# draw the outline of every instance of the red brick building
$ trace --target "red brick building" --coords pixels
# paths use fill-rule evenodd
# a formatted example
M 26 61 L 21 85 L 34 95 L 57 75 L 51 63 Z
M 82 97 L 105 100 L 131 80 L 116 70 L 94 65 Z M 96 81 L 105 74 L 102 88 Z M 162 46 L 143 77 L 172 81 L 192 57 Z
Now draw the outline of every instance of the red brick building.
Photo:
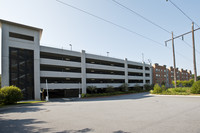
M 167 68 L 166 65 L 164 65 L 162 66 L 156 63 L 156 64 L 153 65 L 153 84 L 159 83 L 157 84 L 161 85 L 163 83 L 168 87 L 172 86 L 172 82 L 174 79 L 174 69 L 173 67 Z M 177 67 L 176 69 L 176 79 L 179 80 L 190 80 L 192 78 L 192 74 L 191 71 L 181 69 L 180 71 Z

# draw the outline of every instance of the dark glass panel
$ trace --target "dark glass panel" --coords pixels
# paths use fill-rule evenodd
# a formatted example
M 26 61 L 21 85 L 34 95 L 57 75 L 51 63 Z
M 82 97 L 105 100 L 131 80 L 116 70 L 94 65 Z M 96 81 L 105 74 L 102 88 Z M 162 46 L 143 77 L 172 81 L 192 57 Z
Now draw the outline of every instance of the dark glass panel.
M 10 57 L 10 64 L 9 68 L 10 74 L 10 85 L 14 85 L 18 87 L 22 90 L 23 94 L 23 99 L 25 100 L 34 99 L 34 79 L 33 58 L 33 50 L 29 50 L 14 48 L 10 48 L 9 59 Z

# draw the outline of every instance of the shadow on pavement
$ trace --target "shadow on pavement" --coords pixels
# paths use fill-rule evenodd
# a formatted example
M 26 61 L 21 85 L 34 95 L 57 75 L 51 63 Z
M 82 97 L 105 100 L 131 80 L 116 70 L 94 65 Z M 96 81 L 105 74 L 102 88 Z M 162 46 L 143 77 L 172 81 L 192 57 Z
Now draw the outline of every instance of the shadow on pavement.
M 36 103 L 38 104 L 36 104 L 27 104 L 21 105 L 17 106 L 19 105 L 15 106 L 17 105 L 11 106 L 13 105 L 4 108 L 0 108 L 0 114 L 17 113 L 21 113 L 30 112 L 35 112 L 43 110 L 44 110 L 46 109 L 42 109 L 37 106 L 42 106 L 43 104 Z
M 129 132 L 125 132 L 121 130 L 117 131 L 112 132 L 114 133 L 131 133 Z
M 8 119 L 1 119 L 0 123 L 1 127 L 0 129 L 0 133 L 12 133 L 10 132 L 19 133 L 25 133 L 29 132 L 27 133 L 40 132 L 49 132 L 49 128 L 41 128 L 33 126 L 30 125 L 33 124 L 41 124 L 46 122 L 41 121 L 37 121 L 34 119 L 14 119 L 16 120 Z
M 0 133 L 14 133 L 12 132 L 17 133 L 36 133 L 45 132 L 49 133 L 50 132 L 54 132 L 52 128 L 41 128 L 41 124 L 49 124 L 43 121 L 38 121 L 35 119 L 1 119 L 0 117 Z M 88 128 L 83 128 L 85 129 L 77 130 L 68 130 L 60 131 L 56 131 L 56 133 L 86 133 L 94 131 L 94 129 Z M 35 125 L 37 125 L 38 123 L 38 127 L 36 126 Z M 34 125 L 32 125 L 33 123 Z
M 59 133 L 86 133 L 94 131 L 94 129 L 86 128 L 85 129 L 79 130 L 67 130 L 60 132 L 56 132 Z

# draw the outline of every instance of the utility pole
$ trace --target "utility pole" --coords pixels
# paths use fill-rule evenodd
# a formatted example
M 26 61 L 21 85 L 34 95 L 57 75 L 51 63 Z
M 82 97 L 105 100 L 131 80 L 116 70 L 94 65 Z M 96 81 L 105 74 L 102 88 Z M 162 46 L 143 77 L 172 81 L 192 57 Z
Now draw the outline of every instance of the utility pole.
M 174 44 L 174 40 L 173 31 L 172 33 L 172 45 L 173 53 L 173 57 L 174 71 L 174 77 L 175 89 L 177 87 L 176 82 L 176 67 L 175 54 Z
M 176 39 L 182 37 L 182 40 L 184 36 L 188 34 L 192 33 L 193 47 L 193 57 L 194 71 L 194 81 L 196 82 L 197 81 L 197 77 L 196 64 L 195 48 L 195 43 L 194 32 L 198 30 L 200 30 L 200 28 L 194 29 L 194 23 L 192 23 L 192 31 L 190 31 L 175 37 L 171 37 L 173 38 L 165 41 L 165 45 L 167 46 L 167 42 L 171 41 L 172 39 L 172 43 L 174 43 L 174 39 Z M 173 45 L 172 48 L 174 48 Z
M 192 22 L 192 34 L 193 48 L 193 57 L 194 71 L 194 81 L 196 82 L 197 81 L 197 77 L 196 66 L 196 62 L 195 49 L 195 44 L 194 31 L 194 22 Z

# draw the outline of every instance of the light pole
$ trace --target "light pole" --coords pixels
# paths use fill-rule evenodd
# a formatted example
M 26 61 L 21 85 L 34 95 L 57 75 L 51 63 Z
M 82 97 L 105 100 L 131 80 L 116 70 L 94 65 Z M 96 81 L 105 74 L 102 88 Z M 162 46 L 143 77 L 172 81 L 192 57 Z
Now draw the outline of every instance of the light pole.
M 69 44 L 70 48 L 71 46 L 71 52 L 72 50 L 72 44 Z
M 107 52 L 107 56 L 109 56 L 109 52 Z
M 46 87 L 47 93 L 46 100 L 48 103 L 49 99 L 48 88 L 48 83 L 46 78 Z
M 80 86 L 80 81 L 79 84 L 79 98 L 81 98 Z

